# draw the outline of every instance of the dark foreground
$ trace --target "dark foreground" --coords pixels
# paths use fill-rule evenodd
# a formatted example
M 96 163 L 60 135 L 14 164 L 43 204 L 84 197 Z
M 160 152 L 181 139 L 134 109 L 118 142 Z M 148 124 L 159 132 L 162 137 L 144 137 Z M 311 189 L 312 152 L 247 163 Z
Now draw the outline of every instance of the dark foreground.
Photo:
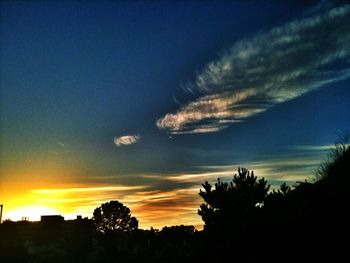
M 299 183 L 292 188 L 281 186 L 280 190 L 271 192 L 263 196 L 263 202 L 250 206 L 249 202 L 256 193 L 251 191 L 248 178 L 244 178 L 243 190 L 238 188 L 238 184 L 229 186 L 219 182 L 213 188 L 202 195 L 209 210 L 201 215 L 206 227 L 203 231 L 197 231 L 191 226 L 176 226 L 164 228 L 160 231 L 153 230 L 113 231 L 102 233 L 97 231 L 94 220 L 80 219 L 68 221 L 36 222 L 3 222 L 0 226 L 0 262 L 152 262 L 224 262 L 273 261 L 285 262 L 311 260 L 309 261 L 323 260 L 338 262 L 349 261 L 349 225 L 350 149 L 346 147 L 321 169 L 321 177 L 313 183 Z

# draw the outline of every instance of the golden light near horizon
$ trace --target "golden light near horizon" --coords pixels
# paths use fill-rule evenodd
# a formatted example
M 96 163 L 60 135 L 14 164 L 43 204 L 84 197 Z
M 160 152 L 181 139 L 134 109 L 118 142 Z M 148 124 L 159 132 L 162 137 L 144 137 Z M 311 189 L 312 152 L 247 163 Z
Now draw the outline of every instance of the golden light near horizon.
M 71 181 L 61 182 L 45 180 L 35 180 L 23 182 L 12 182 L 11 187 L 12 191 L 0 197 L 5 206 L 3 220 L 9 219 L 16 222 L 26 216 L 29 221 L 40 220 L 40 216 L 51 214 L 62 215 L 67 220 L 74 219 L 79 215 L 85 217 L 92 218 L 94 209 L 104 203 L 113 200 L 118 200 L 130 208 L 132 215 L 137 217 L 139 221 L 139 227 L 146 229 L 153 227 L 159 229 L 167 225 L 190 224 L 201 230 L 203 223 L 197 213 L 198 208 L 202 201 L 198 194 L 202 182 L 207 180 L 214 184 L 219 176 L 223 180 L 230 181 L 235 171 L 235 166 L 229 165 L 225 166 L 211 166 L 203 167 L 203 171 L 199 172 L 176 173 L 166 176 L 159 174 L 132 175 L 134 180 L 153 180 L 142 185 L 129 185 L 122 183 L 111 182 L 106 183 L 104 177 L 91 183 L 82 183 L 77 176 Z M 294 164 L 314 164 L 314 160 L 300 160 L 296 157 L 291 159 L 266 160 L 258 162 L 252 162 L 246 165 L 255 171 L 257 176 L 270 179 L 282 178 L 285 182 L 289 179 L 302 180 L 307 176 L 304 172 L 300 174 L 295 171 L 282 176 L 272 167 L 279 167 L 290 166 Z M 165 182 L 174 185 L 174 189 L 154 189 L 152 183 Z M 184 188 L 175 188 L 179 183 L 189 185 Z
M 39 221 L 42 215 L 46 215 L 59 214 L 61 213 L 57 210 L 53 208 L 45 206 L 37 205 L 31 205 L 29 206 L 19 207 L 12 210 L 6 213 L 6 217 L 3 219 L 9 219 L 13 221 L 19 221 L 23 219 L 24 218 L 29 221 Z
M 60 174 L 60 170 L 56 167 L 50 167 L 47 161 L 43 169 L 32 165 L 28 165 L 27 169 L 22 168 L 17 171 L 14 169 L 2 169 L 0 199 L 4 206 L 2 219 L 7 220 L 18 221 L 25 217 L 30 221 L 38 221 L 42 215 L 63 214 L 71 212 L 71 209 L 63 203 L 59 203 L 59 196 L 51 196 L 43 194 L 38 194 L 32 191 L 36 189 L 55 187 L 70 184 L 75 177 L 73 172 L 69 170 L 61 170 L 66 175 L 61 177 L 60 181 L 57 180 Z M 52 203 L 53 200 L 57 200 L 58 203 Z M 13 180 L 13 178 L 18 178 L 18 180 Z
M 197 229 L 201 229 L 202 225 L 199 217 L 197 216 L 198 198 L 192 198 L 199 189 L 181 189 L 166 191 L 148 191 L 146 187 L 136 186 L 110 185 L 94 185 L 94 186 L 79 184 L 69 186 L 62 186 L 59 188 L 40 188 L 28 189 L 7 202 L 5 202 L 5 206 L 3 218 L 5 220 L 19 221 L 25 218 L 30 221 L 38 221 L 42 215 L 62 215 L 67 220 L 74 219 L 79 215 L 85 217 L 92 218 L 94 209 L 102 204 L 111 200 L 118 200 L 131 209 L 132 215 L 137 217 L 139 221 L 139 227 L 146 229 L 152 226 L 159 229 L 168 224 L 190 224 L 195 225 Z

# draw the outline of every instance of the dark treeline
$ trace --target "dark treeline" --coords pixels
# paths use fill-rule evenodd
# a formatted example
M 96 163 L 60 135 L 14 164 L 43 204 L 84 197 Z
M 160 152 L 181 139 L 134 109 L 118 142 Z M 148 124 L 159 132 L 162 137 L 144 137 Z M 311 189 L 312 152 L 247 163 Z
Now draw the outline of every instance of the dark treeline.
M 252 172 L 240 167 L 231 182 L 223 182 L 219 179 L 214 186 L 205 181 L 199 194 L 204 202 L 197 211 L 204 223 L 204 231 L 198 231 L 192 226 L 177 226 L 165 227 L 160 231 L 152 228 L 148 230 L 138 229 L 138 220 L 131 216 L 129 209 L 118 201 L 108 202 L 95 209 L 93 219 L 78 218 L 70 221 L 52 220 L 45 222 L 17 222 L 5 221 L 0 226 L 0 262 L 213 262 L 245 262 L 255 260 L 264 261 L 295 261 L 328 259 L 333 262 L 344 261 L 348 257 L 349 223 L 350 150 L 349 144 L 340 143 L 331 151 L 329 157 L 319 168 L 315 180 L 311 182 L 298 182 L 292 187 L 282 184 L 278 190 L 269 190 L 268 182 L 263 179 L 258 179 Z

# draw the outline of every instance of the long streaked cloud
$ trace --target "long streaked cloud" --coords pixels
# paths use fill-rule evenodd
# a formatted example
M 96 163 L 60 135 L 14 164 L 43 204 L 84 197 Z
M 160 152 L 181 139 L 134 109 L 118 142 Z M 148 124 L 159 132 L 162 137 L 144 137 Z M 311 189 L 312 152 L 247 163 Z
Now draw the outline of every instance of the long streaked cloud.
M 63 188 L 43 189 L 37 189 L 33 190 L 34 193 L 49 194 L 67 194 L 74 193 L 91 192 L 104 191 L 102 192 L 117 191 L 122 191 L 139 190 L 147 187 L 143 186 L 138 186 L 110 185 L 111 186 L 91 187 L 79 187 Z
M 337 145 L 333 144 L 328 144 L 330 145 L 297 145 L 293 147 L 290 148 L 292 149 L 304 151 L 328 151 L 333 149 L 333 150 L 337 148 Z M 346 143 L 342 144 L 346 147 L 349 147 L 350 145 L 350 144 Z
M 335 149 L 336 146 L 331 144 L 329 145 L 298 145 L 291 147 L 291 149 L 307 151 L 328 151 L 332 149 Z
M 141 138 L 141 136 L 139 135 L 127 135 L 119 137 L 114 137 L 114 144 L 119 147 L 120 146 L 122 146 L 134 144 L 138 142 Z
M 240 122 L 250 117 L 267 110 L 272 106 L 292 99 L 331 83 L 349 78 L 350 74 L 350 5 L 344 5 L 319 14 L 293 21 L 264 33 L 260 33 L 250 39 L 242 40 L 236 43 L 217 60 L 208 63 L 196 77 L 195 81 L 184 86 L 200 92 L 202 96 L 184 105 L 176 113 L 168 113 L 156 122 L 157 127 L 173 134 L 214 132 L 219 131 L 236 122 Z

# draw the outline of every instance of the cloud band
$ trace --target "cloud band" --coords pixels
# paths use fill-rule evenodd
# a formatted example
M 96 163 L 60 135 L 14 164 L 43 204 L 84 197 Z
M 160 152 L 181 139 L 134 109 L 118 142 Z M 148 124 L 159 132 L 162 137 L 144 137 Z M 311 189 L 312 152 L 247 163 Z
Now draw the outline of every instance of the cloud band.
M 283 26 L 274 28 L 268 32 L 259 34 L 249 39 L 239 41 L 221 56 L 218 60 L 210 62 L 196 77 L 195 82 L 187 85 L 193 87 L 203 95 L 199 98 L 184 105 L 176 113 L 168 113 L 156 122 L 157 128 L 165 130 L 172 134 L 216 132 L 228 127 L 231 123 L 240 122 L 247 118 L 267 110 L 272 106 L 292 99 L 330 83 L 342 80 L 350 77 L 350 5 L 344 5 L 310 17 L 293 21 Z

